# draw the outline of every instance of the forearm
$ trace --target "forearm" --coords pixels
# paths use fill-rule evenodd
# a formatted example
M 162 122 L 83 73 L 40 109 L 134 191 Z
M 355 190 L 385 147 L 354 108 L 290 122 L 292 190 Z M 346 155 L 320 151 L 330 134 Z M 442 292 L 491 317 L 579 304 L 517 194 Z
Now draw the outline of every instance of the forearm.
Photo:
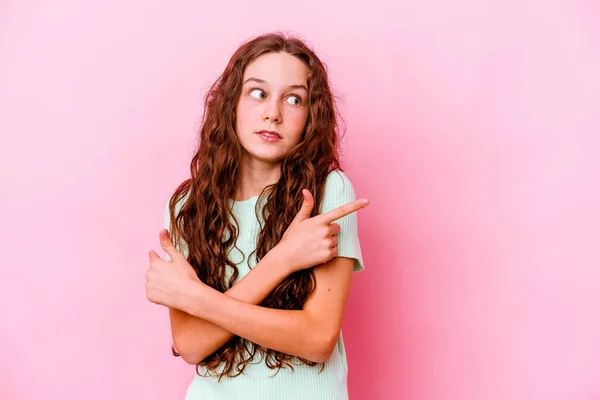
M 265 347 L 318 362 L 326 360 L 329 356 L 327 349 L 331 349 L 333 336 L 306 310 L 282 310 L 263 307 L 227 296 L 205 285 L 189 295 L 194 300 L 189 302 L 185 312 L 210 322 L 234 334 Z
M 196 364 L 212 353 L 232 338 L 233 334 L 228 330 L 211 322 L 175 308 L 170 308 L 169 311 L 174 343 L 177 350 L 184 360 L 190 364 Z M 278 254 L 271 251 L 248 273 L 236 284 L 225 292 L 227 296 L 250 304 L 260 304 L 277 285 L 287 277 L 287 270 L 283 264 L 286 260 L 279 258 Z

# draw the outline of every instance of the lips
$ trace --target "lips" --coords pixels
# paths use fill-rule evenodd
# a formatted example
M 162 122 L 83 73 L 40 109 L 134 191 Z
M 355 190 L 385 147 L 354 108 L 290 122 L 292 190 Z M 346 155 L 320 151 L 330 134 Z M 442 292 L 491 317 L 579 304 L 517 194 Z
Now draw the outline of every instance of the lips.
M 262 130 L 255 133 L 260 134 L 264 134 L 265 136 L 277 138 L 281 139 L 283 137 L 276 132 L 274 131 Z

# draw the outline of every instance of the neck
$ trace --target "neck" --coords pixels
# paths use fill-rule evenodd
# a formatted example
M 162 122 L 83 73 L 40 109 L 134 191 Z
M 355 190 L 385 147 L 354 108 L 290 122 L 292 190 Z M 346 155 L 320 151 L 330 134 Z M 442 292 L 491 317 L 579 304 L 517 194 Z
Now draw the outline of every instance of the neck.
M 238 173 L 238 178 L 235 199 L 238 201 L 242 201 L 250 198 L 254 196 L 258 196 L 266 186 L 276 183 L 280 177 L 280 163 L 266 163 L 258 160 L 248 161 L 241 161 Z

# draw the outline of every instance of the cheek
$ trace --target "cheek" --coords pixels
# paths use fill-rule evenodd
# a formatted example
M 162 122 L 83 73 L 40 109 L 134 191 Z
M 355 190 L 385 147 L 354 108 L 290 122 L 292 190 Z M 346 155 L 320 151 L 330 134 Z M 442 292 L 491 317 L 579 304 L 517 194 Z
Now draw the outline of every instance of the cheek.
M 287 116 L 287 118 L 290 123 L 294 128 L 294 130 L 298 130 L 302 132 L 306 124 L 308 115 L 308 109 L 298 109 L 296 110 L 291 110 Z
M 240 100 L 236 109 L 236 114 L 237 118 L 236 125 L 245 125 L 248 121 L 252 119 L 253 115 L 257 115 L 256 114 L 255 106 L 248 101 Z

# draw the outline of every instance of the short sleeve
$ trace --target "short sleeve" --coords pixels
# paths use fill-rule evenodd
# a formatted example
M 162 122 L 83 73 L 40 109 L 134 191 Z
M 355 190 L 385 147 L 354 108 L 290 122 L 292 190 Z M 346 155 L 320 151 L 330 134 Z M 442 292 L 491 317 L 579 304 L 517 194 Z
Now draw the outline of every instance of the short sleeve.
M 169 205 L 172 195 L 167 200 L 165 205 L 164 212 L 164 228 L 168 230 L 169 234 L 171 234 L 170 217 L 169 209 Z M 186 245 L 181 238 L 179 244 L 175 246 L 187 259 L 187 253 L 188 249 Z M 180 201 L 176 206 L 175 210 L 177 214 L 181 208 L 182 202 Z M 172 261 L 169 255 L 165 253 L 165 256 L 168 261 Z
M 364 270 L 364 266 L 360 244 L 358 236 L 358 220 L 357 211 L 334 221 L 334 222 L 340 225 L 340 232 L 338 236 L 338 256 L 352 258 L 354 259 L 354 271 L 357 272 Z M 356 197 L 352 184 L 346 175 L 341 170 L 335 170 L 330 172 L 327 178 L 324 194 L 320 209 L 320 213 L 325 213 L 345 204 L 355 201 Z

